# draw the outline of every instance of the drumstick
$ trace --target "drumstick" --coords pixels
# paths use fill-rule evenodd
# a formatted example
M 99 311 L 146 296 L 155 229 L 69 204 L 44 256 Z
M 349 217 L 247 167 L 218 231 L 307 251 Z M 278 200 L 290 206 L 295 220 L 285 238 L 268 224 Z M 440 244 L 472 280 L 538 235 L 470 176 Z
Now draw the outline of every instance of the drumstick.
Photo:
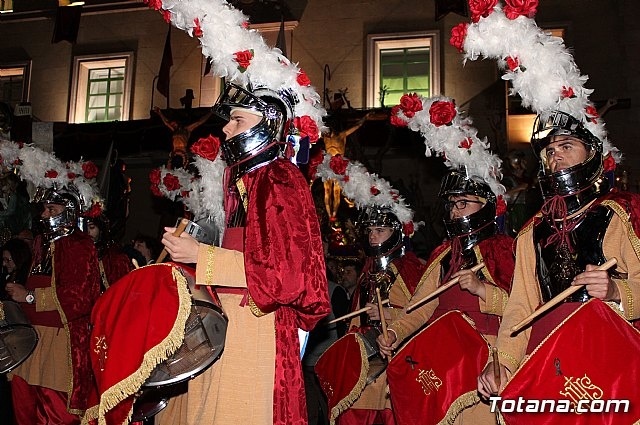
M 528 316 L 516 325 L 511 328 L 511 332 L 514 333 L 524 328 L 536 318 L 554 307 L 568 297 L 585 286 L 583 285 L 572 285 L 554 297 L 537 310 Z M 614 257 L 609 260 L 594 270 L 607 270 L 617 264 L 617 259 Z
M 460 277 L 457 277 L 450 280 L 446 283 L 428 295 L 414 303 L 406 308 L 406 312 L 409 313 L 420 305 L 434 298 L 440 294 L 453 286 L 459 282 Z M 471 272 L 475 273 L 484 267 L 484 263 L 482 262 L 470 268 Z
M 498 359 L 498 351 L 496 347 L 492 347 L 493 370 L 494 380 L 499 391 L 501 385 L 500 372 L 500 367 Z
M 377 300 L 382 330 L 382 333 L 386 341 L 387 339 L 388 341 L 388 334 L 386 320 L 384 316 L 384 313 L 383 306 L 381 298 L 380 289 L 378 286 L 376 289 Z
M 327 324 L 332 324 L 340 321 L 345 320 L 358 315 L 367 311 L 371 308 L 369 307 L 365 307 L 360 309 L 359 309 L 345 315 L 339 317 L 328 322 Z M 389 303 L 389 299 L 382 300 L 382 304 L 385 305 Z
M 184 218 L 180 221 L 180 222 L 176 228 L 176 229 L 172 235 L 178 237 L 182 234 L 189 222 L 189 220 Z M 163 248 L 161 252 L 156 261 L 156 263 L 160 263 L 164 260 L 167 255 L 167 253 L 166 248 Z
M 139 269 L 140 267 L 138 261 L 134 258 L 131 259 L 133 266 L 136 268 L 134 269 Z

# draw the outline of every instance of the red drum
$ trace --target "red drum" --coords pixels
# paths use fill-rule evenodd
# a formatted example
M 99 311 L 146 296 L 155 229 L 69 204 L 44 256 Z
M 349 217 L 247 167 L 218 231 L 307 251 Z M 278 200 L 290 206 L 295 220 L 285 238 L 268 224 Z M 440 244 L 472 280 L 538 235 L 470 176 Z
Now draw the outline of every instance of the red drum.
M 482 335 L 478 333 L 468 317 L 456 310 L 446 313 L 424 328 L 399 349 L 389 363 L 387 370 L 387 379 L 395 418 L 398 425 L 422 425 L 437 424 L 448 420 L 450 424 L 464 408 L 480 401 L 477 392 L 477 378 L 487 362 L 489 354 L 489 345 Z
M 38 340 L 38 336 L 35 330 L 31 325 L 25 314 L 17 302 L 9 301 L 2 301 L 0 304 L 0 374 L 9 372 L 17 367 L 29 357 L 37 345 Z
M 640 332 L 609 306 L 597 299 L 592 299 L 573 312 L 540 343 L 511 378 L 500 395 L 502 400 L 497 405 L 508 425 L 577 425 L 623 425 L 636 423 L 640 418 L 640 393 L 638 389 L 638 377 L 640 373 Z
M 327 397 L 331 421 L 333 421 L 356 401 L 366 386 L 375 380 L 385 370 L 387 363 L 380 357 L 375 340 L 379 332 L 375 329 L 371 329 L 364 333 L 348 333 L 333 344 L 321 355 L 315 367 L 315 371 L 321 387 Z

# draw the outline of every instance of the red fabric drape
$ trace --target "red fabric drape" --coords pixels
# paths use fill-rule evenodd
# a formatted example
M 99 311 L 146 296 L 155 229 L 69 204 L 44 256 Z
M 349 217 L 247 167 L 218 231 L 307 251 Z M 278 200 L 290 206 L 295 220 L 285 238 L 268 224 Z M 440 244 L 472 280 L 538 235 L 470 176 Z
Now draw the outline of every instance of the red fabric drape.
M 297 329 L 311 330 L 319 320 L 330 312 L 330 306 L 319 225 L 309 188 L 300 170 L 287 160 L 280 159 L 243 177 L 249 200 L 246 219 L 245 240 L 245 266 L 247 286 L 253 301 L 264 312 L 275 312 L 276 340 L 276 361 L 274 391 L 274 425 L 307 424 L 307 418 L 303 380 L 300 361 Z

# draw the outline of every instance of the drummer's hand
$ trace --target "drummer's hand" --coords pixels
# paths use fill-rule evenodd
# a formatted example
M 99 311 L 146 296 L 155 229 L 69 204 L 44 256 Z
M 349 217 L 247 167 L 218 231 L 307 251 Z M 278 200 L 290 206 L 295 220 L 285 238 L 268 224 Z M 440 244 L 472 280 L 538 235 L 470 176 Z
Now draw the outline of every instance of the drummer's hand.
M 461 289 L 466 290 L 472 294 L 478 296 L 484 301 L 486 300 L 486 291 L 485 284 L 478 278 L 476 274 L 469 269 L 465 269 L 457 272 L 452 275 L 451 279 L 459 277 L 459 284 Z
M 199 242 L 190 235 L 184 232 L 178 237 L 173 235 L 176 229 L 172 227 L 165 227 L 165 233 L 164 233 L 161 241 L 173 261 L 188 264 L 192 264 L 197 262 L 199 245 Z
M 384 358 L 391 358 L 393 354 L 393 346 L 397 339 L 396 333 L 390 330 L 387 334 L 387 338 L 382 334 L 377 337 L 377 343 L 379 347 L 381 356 Z
M 617 286 L 609 276 L 608 272 L 604 270 L 596 270 L 598 266 L 592 265 L 586 265 L 586 271 L 577 275 L 573 280 L 572 285 L 585 285 L 588 294 L 593 297 L 606 301 L 620 302 L 620 294 Z
M 500 375 L 500 389 L 496 384 L 494 375 L 493 362 L 489 362 L 486 366 L 478 378 L 478 392 L 483 396 L 487 398 L 493 395 L 498 395 L 499 393 L 504 387 L 510 375 L 509 371 L 501 364 L 499 365 Z
M 26 302 L 26 298 L 28 291 L 23 285 L 15 283 L 8 283 L 4 286 L 7 293 L 14 301 L 19 302 Z
M 381 320 L 380 319 L 380 314 L 379 309 L 377 304 L 370 303 L 364 304 L 366 305 L 364 306 L 368 308 L 367 314 L 370 320 L 377 321 Z M 386 320 L 390 320 L 392 319 L 391 314 L 388 308 L 382 308 Z

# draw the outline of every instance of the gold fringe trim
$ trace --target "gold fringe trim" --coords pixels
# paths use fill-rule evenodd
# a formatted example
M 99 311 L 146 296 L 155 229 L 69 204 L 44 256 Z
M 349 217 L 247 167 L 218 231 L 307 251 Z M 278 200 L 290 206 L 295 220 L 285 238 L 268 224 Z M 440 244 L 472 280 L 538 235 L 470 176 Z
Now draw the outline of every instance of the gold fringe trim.
M 174 353 L 183 344 L 186 322 L 190 313 L 192 302 L 191 295 L 188 289 L 187 280 L 180 270 L 166 263 L 150 264 L 144 267 L 171 267 L 172 275 L 177 287 L 179 302 L 177 317 L 172 329 L 165 339 L 145 353 L 142 363 L 139 368 L 126 378 L 108 389 L 101 395 L 97 412 L 98 425 L 106 425 L 105 414 L 128 397 L 134 395 L 141 387 L 151 374 L 156 366 Z M 95 406 L 88 410 L 82 421 L 82 425 L 86 424 L 96 417 Z M 130 420 L 133 412 L 132 408 L 122 425 L 126 425 Z
M 355 333 L 355 338 L 359 345 L 361 356 L 362 365 L 359 378 L 355 386 L 347 396 L 341 400 L 331 409 L 330 416 L 330 425 L 335 425 L 335 421 L 338 416 L 352 405 L 360 396 L 366 385 L 366 382 L 369 370 L 369 364 L 364 343 L 361 336 Z
M 480 399 L 477 394 L 477 390 L 474 390 L 463 394 L 456 399 L 449 407 L 445 415 L 441 421 L 436 425 L 452 425 L 455 421 L 458 415 L 465 409 L 475 405 L 479 403 Z
M 251 312 L 255 317 L 260 317 L 264 316 L 269 313 L 264 312 L 256 305 L 254 301 L 250 295 L 248 295 L 248 301 L 247 305 L 248 305 Z
M 4 304 L 0 301 L 0 320 L 5 320 Z
M 109 284 L 104 268 L 103 262 L 101 259 L 98 261 L 99 267 L 99 271 L 101 279 L 102 282 L 105 289 L 105 290 L 109 288 Z
M 389 264 L 389 265 L 392 272 L 395 276 L 395 280 L 392 286 L 392 287 L 398 285 L 400 289 L 405 296 L 407 301 L 411 299 L 411 294 L 407 286 L 399 272 L 396 266 L 393 263 Z M 391 289 L 389 292 L 391 293 Z

